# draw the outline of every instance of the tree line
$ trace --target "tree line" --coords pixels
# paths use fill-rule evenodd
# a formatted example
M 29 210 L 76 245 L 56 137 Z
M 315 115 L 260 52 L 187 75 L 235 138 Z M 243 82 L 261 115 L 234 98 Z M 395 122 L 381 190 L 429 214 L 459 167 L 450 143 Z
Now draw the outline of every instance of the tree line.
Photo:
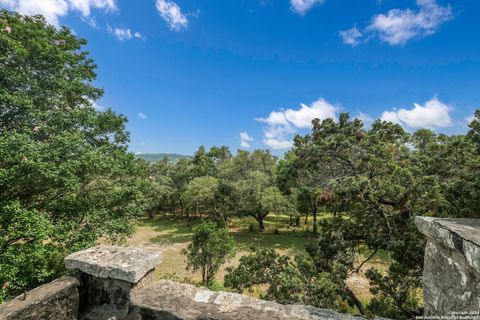
M 414 226 L 415 215 L 478 218 L 480 206 L 480 112 L 477 110 L 466 134 L 454 135 L 438 134 L 425 129 L 410 133 L 399 125 L 378 120 L 368 127 L 343 112 L 338 119 L 313 120 L 311 133 L 295 138 L 293 147 L 280 160 L 265 150 L 238 151 L 234 156 L 227 147 L 200 148 L 191 159 L 182 159 L 174 163 L 164 160 L 151 164 L 135 158 L 128 150 L 129 134 L 125 129 L 126 117 L 109 110 L 99 111 L 94 103 L 104 92 L 94 86 L 96 65 L 84 48 L 86 41 L 78 38 L 67 28 L 56 29 L 39 16 L 25 16 L 2 10 L 0 14 L 0 248 L 0 300 L 48 281 L 65 272 L 62 259 L 69 253 L 94 245 L 101 236 L 116 242 L 132 233 L 135 218 L 164 212 L 182 219 L 201 216 L 226 228 L 233 217 L 249 216 L 256 220 L 260 232 L 265 229 L 264 219 L 271 213 L 289 214 L 292 225 L 298 225 L 302 219 L 311 224 L 313 235 L 306 245 L 306 254 L 283 256 L 272 250 L 256 250 L 241 259 L 238 268 L 230 268 L 225 279 L 225 285 L 242 293 L 260 284 L 267 287 L 265 297 L 285 303 L 303 303 L 342 310 L 352 304 L 364 315 L 373 314 L 396 318 L 411 318 L 421 313 L 420 289 L 423 264 L 424 240 Z M 365 306 L 346 285 L 346 279 L 357 272 L 378 253 L 388 251 L 392 260 L 388 270 L 369 269 L 367 273 L 374 299 Z M 209 280 L 215 268 L 202 270 Z M 361 248 L 367 248 L 371 254 L 364 258 L 360 253 Z M 199 230 L 205 235 L 213 229 L 211 225 Z M 228 247 L 222 249 L 227 256 L 231 245 L 227 240 Z
M 220 220 L 226 228 L 230 219 L 234 217 L 249 216 L 256 220 L 260 231 L 265 231 L 264 219 L 271 213 L 280 213 L 289 214 L 296 218 L 297 212 L 292 197 L 281 192 L 277 184 L 277 158 L 267 150 L 256 150 L 252 152 L 239 150 L 234 157 L 228 147 L 212 147 L 207 151 L 202 145 L 191 159 L 181 159 L 174 163 L 166 158 L 151 164 L 145 164 L 146 179 L 150 185 L 148 216 L 153 219 L 154 213 L 165 212 L 180 218 L 188 218 L 205 215 Z

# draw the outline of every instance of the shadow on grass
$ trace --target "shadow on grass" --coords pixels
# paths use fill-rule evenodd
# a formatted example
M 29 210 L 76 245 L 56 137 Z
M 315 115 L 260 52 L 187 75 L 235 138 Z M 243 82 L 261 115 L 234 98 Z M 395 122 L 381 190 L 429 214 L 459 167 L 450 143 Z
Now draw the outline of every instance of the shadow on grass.
M 162 244 L 171 244 L 184 243 L 189 242 L 193 233 L 192 228 L 196 223 L 195 222 L 189 223 L 172 219 L 167 217 L 163 218 L 161 217 L 157 217 L 154 219 L 143 219 L 138 222 L 138 225 L 140 228 L 147 228 L 153 231 L 157 234 L 155 237 L 149 239 L 149 243 Z M 140 230 L 136 232 L 141 232 L 141 229 Z
M 244 251 L 248 251 L 252 246 L 261 249 L 265 248 L 269 249 L 270 248 L 282 251 L 288 251 L 294 253 L 305 253 L 305 245 L 311 238 L 303 233 L 292 231 L 275 234 L 271 232 L 256 232 L 240 231 L 229 233 L 235 238 L 237 249 Z
M 249 231 L 248 226 L 257 222 L 249 217 L 238 218 L 231 221 L 230 234 L 234 237 L 238 251 L 249 251 L 249 248 L 253 246 L 259 248 L 272 248 L 280 251 L 292 253 L 305 253 L 304 245 L 313 239 L 312 237 L 300 229 L 292 229 L 288 227 L 289 220 L 288 216 L 272 215 L 267 217 L 265 224 L 267 229 L 265 232 Z M 140 228 L 136 232 L 141 232 L 145 228 L 155 233 L 154 237 L 149 238 L 148 242 L 154 244 L 167 245 L 188 243 L 191 239 L 193 233 L 192 228 L 201 222 L 201 219 L 181 220 L 166 216 L 168 217 L 156 217 L 153 219 L 141 219 L 137 225 Z

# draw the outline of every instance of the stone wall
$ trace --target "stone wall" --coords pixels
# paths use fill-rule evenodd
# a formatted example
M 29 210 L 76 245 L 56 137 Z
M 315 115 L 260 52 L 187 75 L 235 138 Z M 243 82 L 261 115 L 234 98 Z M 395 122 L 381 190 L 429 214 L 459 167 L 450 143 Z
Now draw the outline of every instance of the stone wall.
M 418 228 L 427 238 L 424 263 L 423 284 L 425 311 L 425 315 L 436 315 L 469 314 L 474 314 L 480 310 L 480 220 L 468 219 L 445 219 L 422 217 L 417 217 L 416 222 Z
M 36 288 L 4 304 L 0 305 L 0 319 L 4 320 L 36 320 L 40 319 L 63 320 L 76 320 L 78 315 L 79 303 L 79 295 L 78 290 L 79 282 L 77 278 L 68 276 L 57 279 L 54 281 Z
M 279 320 L 320 320 L 325 319 L 354 320 L 359 318 L 349 315 L 341 314 L 331 310 L 317 308 L 301 305 L 283 305 L 273 302 L 260 300 L 236 293 L 216 292 L 186 284 L 181 284 L 173 281 L 161 280 L 132 293 L 130 314 L 133 319 L 151 320 L 170 319 L 229 319 L 233 320 L 240 319 Z
M 353 320 L 359 318 L 329 310 L 300 305 L 283 305 L 234 293 L 216 292 L 186 284 L 166 280 L 154 281 L 153 276 L 155 267 L 162 261 L 162 253 L 135 248 L 125 248 L 113 246 L 99 246 L 72 254 L 65 259 L 65 266 L 72 270 L 76 277 L 64 277 L 39 287 L 7 303 L 0 305 L 0 320 L 35 319 L 70 320 L 110 320 L 201 319 L 242 319 L 313 320 L 332 319 Z M 480 220 L 456 219 L 440 219 L 417 217 L 417 227 L 427 238 L 425 257 L 424 280 L 425 309 L 426 315 L 447 315 L 453 311 L 465 312 L 469 311 L 478 312 L 480 308 Z
M 73 319 L 92 320 L 138 320 L 183 319 L 187 320 L 226 319 L 321 320 L 326 319 L 353 320 L 358 318 L 330 310 L 298 305 L 285 305 L 261 300 L 234 293 L 216 292 L 186 284 L 166 280 L 154 281 L 152 272 L 161 261 L 162 255 L 158 252 L 150 252 L 143 249 L 108 246 L 99 246 L 72 254 L 65 259 L 65 266 L 74 271 L 76 277 L 64 277 L 27 293 L 25 300 L 18 298 L 0 306 L 0 320 L 39 319 L 69 320 Z

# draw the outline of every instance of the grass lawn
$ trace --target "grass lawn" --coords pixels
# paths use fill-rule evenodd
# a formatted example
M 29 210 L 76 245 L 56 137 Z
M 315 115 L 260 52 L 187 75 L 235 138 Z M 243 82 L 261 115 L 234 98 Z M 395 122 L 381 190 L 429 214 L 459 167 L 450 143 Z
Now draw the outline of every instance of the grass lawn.
M 195 221 L 188 223 L 184 221 L 175 220 L 168 218 L 157 217 L 153 220 L 145 219 L 141 220 L 136 227 L 136 231 L 132 237 L 127 240 L 127 245 L 138 246 L 161 246 L 164 253 L 164 259 L 161 265 L 156 270 L 158 276 L 161 277 L 168 275 L 176 274 L 180 280 L 187 279 L 191 281 L 197 281 L 201 280 L 199 273 L 192 273 L 185 270 L 186 263 L 185 257 L 180 254 L 180 250 L 187 247 L 192 235 L 192 227 L 199 223 Z M 239 258 L 248 253 L 251 246 L 255 246 L 259 248 L 274 248 L 283 254 L 296 254 L 305 252 L 304 245 L 311 238 L 300 228 L 288 228 L 288 217 L 284 216 L 272 216 L 267 217 L 265 224 L 267 230 L 262 233 L 256 232 L 249 232 L 249 224 L 256 226 L 256 221 L 252 218 L 235 219 L 231 224 L 230 233 L 236 241 L 236 255 L 231 261 L 222 267 L 216 277 L 216 281 L 223 282 L 226 267 L 232 265 L 238 264 Z M 278 233 L 273 232 L 278 229 Z
M 157 216 L 154 220 L 144 219 L 139 222 L 133 236 L 127 240 L 127 245 L 143 247 L 160 247 L 164 254 L 164 260 L 156 270 L 157 278 L 174 278 L 180 281 L 193 282 L 201 280 L 199 272 L 193 273 L 185 270 L 186 263 L 185 258 L 179 251 L 187 247 L 192 235 L 192 227 L 196 225 L 198 221 L 187 222 L 164 217 Z M 255 220 L 249 217 L 233 219 L 231 222 L 230 233 L 236 241 L 236 255 L 231 261 L 223 266 L 216 276 L 216 281 L 222 283 L 225 273 L 225 267 L 233 265 L 237 265 L 241 256 L 247 254 L 251 245 L 260 248 L 274 248 L 280 253 L 290 255 L 305 253 L 304 245 L 312 240 L 302 219 L 302 226 L 293 228 L 289 226 L 289 217 L 280 215 L 269 215 L 265 222 L 266 231 L 262 233 L 249 231 L 250 224 L 257 230 L 258 226 Z M 370 263 L 365 264 L 360 273 L 349 278 L 348 284 L 362 300 L 367 301 L 371 298 L 368 283 L 363 272 L 372 266 L 383 269 L 387 267 L 388 255 L 380 252 Z M 369 256 L 366 248 L 361 255 Z

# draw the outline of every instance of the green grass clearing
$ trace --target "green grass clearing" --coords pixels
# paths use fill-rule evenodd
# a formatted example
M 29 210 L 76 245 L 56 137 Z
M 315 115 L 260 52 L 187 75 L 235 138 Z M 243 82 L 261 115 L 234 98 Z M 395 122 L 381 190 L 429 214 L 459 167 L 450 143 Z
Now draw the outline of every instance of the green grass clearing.
M 172 218 L 168 216 L 164 217 L 157 216 L 154 220 L 143 219 L 138 222 L 134 235 L 126 241 L 128 245 L 143 247 L 160 247 L 165 255 L 163 261 L 156 271 L 157 278 L 168 278 L 186 282 L 200 282 L 200 273 L 193 273 L 185 270 L 186 262 L 185 257 L 179 253 L 183 248 L 187 247 L 192 235 L 192 228 L 201 221 L 197 219 L 189 222 Z M 226 267 L 238 265 L 240 257 L 248 253 L 251 246 L 259 248 L 275 248 L 280 254 L 292 255 L 305 253 L 304 245 L 313 239 L 306 230 L 311 230 L 311 226 L 305 226 L 303 218 L 299 227 L 289 227 L 289 217 L 282 215 L 268 215 L 265 221 L 266 231 L 261 233 L 257 231 L 258 226 L 255 220 L 250 217 L 232 219 L 229 230 L 236 242 L 236 255 L 230 262 L 222 266 L 215 279 L 218 287 L 222 287 Z M 373 266 L 385 270 L 387 266 L 388 252 L 379 252 L 369 263 L 365 264 L 360 273 L 348 279 L 348 283 L 361 299 L 367 301 L 371 298 L 368 282 L 364 275 L 364 271 Z M 368 249 L 360 247 L 362 256 L 369 256 Z M 250 224 L 255 228 L 254 232 L 249 231 Z M 320 215 L 320 219 L 329 218 Z M 309 219 L 310 224 L 313 219 Z

